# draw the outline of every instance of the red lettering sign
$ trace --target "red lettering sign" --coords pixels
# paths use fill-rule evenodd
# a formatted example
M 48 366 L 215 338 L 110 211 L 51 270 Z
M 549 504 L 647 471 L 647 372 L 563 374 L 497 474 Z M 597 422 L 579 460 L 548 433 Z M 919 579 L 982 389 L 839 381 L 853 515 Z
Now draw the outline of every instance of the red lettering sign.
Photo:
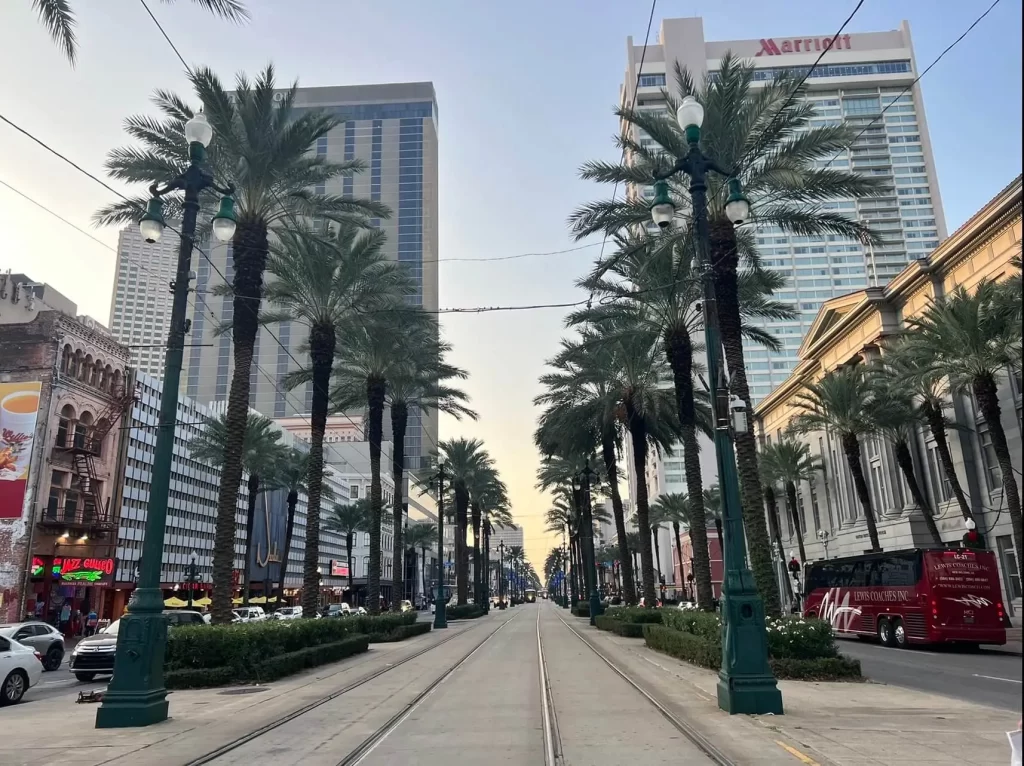
M 57 557 L 53 558 L 52 573 L 54 577 L 65 582 L 77 582 L 89 585 L 107 586 L 112 583 L 115 566 L 115 561 L 111 558 L 90 558 Z M 32 576 L 39 576 L 43 575 L 43 559 L 34 556 L 32 563 Z
M 822 38 L 799 38 L 783 40 L 781 45 L 771 38 L 760 39 L 760 50 L 755 53 L 755 57 L 780 55 L 794 53 L 805 53 L 826 51 L 833 47 L 838 50 L 840 49 L 851 50 L 851 35 L 843 35 L 836 38 L 833 45 L 833 38 L 828 37 Z
M 335 560 L 331 560 L 331 575 L 338 577 L 347 577 L 349 573 L 349 567 L 347 562 L 344 562 Z

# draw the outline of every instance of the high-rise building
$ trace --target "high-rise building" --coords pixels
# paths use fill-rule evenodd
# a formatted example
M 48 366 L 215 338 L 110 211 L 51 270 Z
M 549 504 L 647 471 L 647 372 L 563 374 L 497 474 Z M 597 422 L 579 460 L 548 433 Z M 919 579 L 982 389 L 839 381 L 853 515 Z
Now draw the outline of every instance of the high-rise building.
M 320 109 L 338 118 L 340 124 L 317 142 L 315 154 L 337 161 L 363 160 L 366 170 L 354 176 L 337 179 L 316 189 L 320 191 L 381 201 L 392 210 L 391 218 L 373 221 L 388 234 L 385 251 L 390 257 L 408 266 L 418 286 L 410 301 L 431 312 L 438 309 L 438 182 L 437 105 L 433 84 L 424 82 L 330 87 L 299 88 L 295 101 L 295 112 Z M 232 280 L 231 246 L 218 244 L 211 248 L 210 257 L 217 270 L 203 257 L 195 257 L 197 299 L 183 377 L 183 392 L 201 402 L 226 401 L 232 372 L 231 334 L 214 336 L 214 320 L 230 320 L 233 309 L 231 296 L 213 296 L 212 289 L 223 282 L 217 271 Z M 307 331 L 298 323 L 285 323 L 261 330 L 254 349 L 250 406 L 268 416 L 278 418 L 310 413 L 312 398 L 312 384 L 286 392 L 280 380 L 305 360 L 300 348 L 307 340 Z M 437 415 L 411 412 L 406 437 L 407 467 L 420 468 L 420 458 L 433 448 L 437 431 Z
M 746 349 L 747 375 L 755 404 L 783 382 L 796 366 L 800 346 L 824 301 L 868 287 L 884 285 L 910 262 L 925 256 L 947 236 L 920 88 L 916 83 L 903 93 L 918 75 L 908 23 L 904 21 L 897 30 L 841 35 L 806 80 L 808 91 L 803 98 L 816 108 L 811 127 L 848 123 L 860 134 L 849 151 L 840 152 L 830 164 L 833 169 L 857 171 L 884 181 L 884 195 L 865 199 L 835 199 L 823 207 L 866 222 L 881 236 L 882 243 L 871 248 L 839 235 L 793 236 L 772 225 L 758 225 L 755 238 L 764 265 L 788 277 L 788 283 L 775 297 L 798 308 L 798 318 L 763 323 L 784 345 L 780 354 L 752 345 Z M 663 19 L 657 42 L 645 47 L 627 39 L 627 67 L 620 93 L 621 104 L 642 111 L 668 111 L 661 90 L 675 88 L 673 72 L 677 63 L 687 68 L 698 83 L 707 75 L 713 79 L 726 52 L 753 62 L 755 88 L 784 73 L 802 77 L 831 42 L 832 34 L 725 41 L 706 41 L 701 18 Z M 653 145 L 654 139 L 633 128 L 641 145 Z M 635 195 L 652 196 L 652 187 L 630 190 Z
M 130 350 L 132 366 L 139 371 L 162 378 L 166 342 L 171 315 L 172 299 L 170 284 L 175 278 L 179 238 L 169 227 L 158 242 L 148 244 L 143 238 L 136 223 L 121 229 L 119 236 L 115 281 L 111 304 L 109 325 L 111 334 Z

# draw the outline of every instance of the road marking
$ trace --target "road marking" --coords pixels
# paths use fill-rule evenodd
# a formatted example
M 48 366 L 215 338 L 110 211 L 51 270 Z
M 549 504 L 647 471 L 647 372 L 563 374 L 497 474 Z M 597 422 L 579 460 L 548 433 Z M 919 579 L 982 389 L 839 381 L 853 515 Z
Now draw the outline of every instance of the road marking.
M 989 676 L 980 674 L 973 674 L 975 677 L 1018 684 L 1022 684 L 1021 680 L 1010 679 L 1006 678 Z
M 808 766 L 820 766 L 820 764 L 805 754 L 781 741 L 776 740 L 775 743 Z

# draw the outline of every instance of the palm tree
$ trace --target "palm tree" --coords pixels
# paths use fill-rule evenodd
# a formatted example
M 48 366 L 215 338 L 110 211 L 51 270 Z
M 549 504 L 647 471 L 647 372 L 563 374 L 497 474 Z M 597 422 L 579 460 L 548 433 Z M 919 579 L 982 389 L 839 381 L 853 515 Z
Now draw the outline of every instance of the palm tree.
M 864 513 L 872 550 L 881 550 L 874 513 L 871 507 L 870 495 L 861 463 L 860 437 L 871 434 L 874 428 L 870 417 L 871 385 L 863 370 L 855 365 L 832 371 L 816 383 L 804 383 L 806 391 L 796 394 L 796 406 L 801 410 L 791 425 L 798 434 L 829 429 L 835 433 L 841 444 L 854 484 L 855 491 Z
M 956 471 L 947 436 L 947 428 L 951 425 L 944 414 L 950 403 L 948 397 L 949 392 L 945 374 L 926 359 L 921 359 L 914 344 L 905 336 L 887 347 L 880 364 L 878 374 L 893 381 L 912 398 L 917 411 L 926 424 L 935 444 L 936 450 L 943 472 L 964 519 L 974 519 L 963 488 Z
M 1022 526 L 1020 497 L 1010 452 L 1001 419 L 998 386 L 1008 369 L 1019 367 L 1022 331 L 1018 306 L 1014 309 L 1004 297 L 1006 289 L 993 281 L 981 280 L 970 294 L 964 286 L 959 286 L 945 296 L 931 300 L 922 315 L 906 319 L 909 331 L 908 341 L 916 350 L 920 360 L 929 360 L 930 367 L 947 375 L 950 392 L 958 395 L 971 394 L 988 429 L 1002 478 L 1003 491 L 1010 517 L 1019 561 L 1024 560 L 1024 530 Z
M 563 484 L 558 484 L 554 489 L 555 499 L 545 516 L 547 526 L 545 531 L 555 533 L 564 532 L 568 541 L 568 555 L 566 560 L 569 566 L 568 573 L 570 594 L 573 602 L 577 601 L 581 590 L 578 583 L 580 571 L 578 551 L 581 525 L 581 515 L 572 489 Z M 543 477 L 537 488 L 545 488 Z
M 214 178 L 231 180 L 235 186 L 237 225 L 231 248 L 233 275 L 230 291 L 233 296 L 232 327 L 233 369 L 226 416 L 228 432 L 219 491 L 213 562 L 213 611 L 222 620 L 229 619 L 233 557 L 234 508 L 242 474 L 242 440 L 250 396 L 250 379 L 271 233 L 286 221 L 317 218 L 347 222 L 367 216 L 388 218 L 391 212 L 379 202 L 311 191 L 323 183 L 364 169 L 362 160 L 335 162 L 312 153 L 318 141 L 339 124 L 338 118 L 314 110 L 297 113 L 294 106 L 298 83 L 282 93 L 277 86 L 273 65 L 269 65 L 252 81 L 241 73 L 232 92 L 225 89 L 217 75 L 207 67 L 193 70 L 188 77 L 218 139 L 206 151 L 206 162 Z M 109 174 L 118 180 L 146 185 L 179 175 L 190 165 L 190 148 L 184 138 L 184 125 L 195 113 L 183 99 L 168 91 L 157 91 L 153 100 L 164 116 L 159 121 L 145 115 L 127 118 L 126 132 L 143 145 L 112 150 L 105 164 Z M 136 220 L 148 201 L 143 195 L 107 206 L 95 215 L 101 224 L 122 224 Z M 179 193 L 164 196 L 168 218 L 181 218 L 181 197 Z M 218 197 L 210 189 L 199 201 L 211 214 Z
M 754 201 L 752 225 L 738 230 L 725 213 L 726 179 L 712 175 L 708 177 L 707 210 L 710 235 L 709 251 L 721 336 L 731 392 L 752 409 L 745 369 L 740 281 L 740 259 L 757 264 L 755 225 L 772 225 L 801 236 L 833 234 L 866 242 L 876 239 L 865 225 L 821 205 L 834 199 L 874 195 L 884 187 L 878 179 L 832 169 L 818 169 L 815 165 L 850 147 L 858 134 L 848 125 L 811 127 L 814 108 L 803 98 L 809 86 L 785 75 L 754 86 L 754 66 L 725 53 L 714 77 L 706 77 L 699 90 L 690 72 L 677 64 L 674 91 L 663 93 L 669 115 L 675 115 L 682 97 L 695 96 L 705 109 L 701 148 L 724 168 L 736 168 L 746 193 Z M 646 185 L 690 150 L 683 130 L 671 117 L 647 110 L 623 108 L 616 111 L 620 119 L 637 131 L 624 131 L 617 140 L 625 158 L 621 163 L 587 162 L 580 171 L 581 178 L 617 185 Z M 751 538 L 751 567 L 769 614 L 775 610 L 775 581 L 764 527 L 753 417 L 748 419 L 748 431 L 736 435 L 735 444 L 745 525 Z M 570 219 L 578 239 L 600 232 L 609 235 L 649 223 L 650 212 L 645 199 L 635 197 L 595 202 L 578 209 Z M 688 180 L 679 174 L 670 179 L 677 212 L 676 228 L 656 236 L 658 248 L 692 239 Z M 647 147 L 632 135 L 643 130 L 655 143 Z M 614 253 L 605 260 L 613 262 L 619 255 Z
M 808 444 L 789 437 L 782 437 L 775 444 L 765 445 L 762 449 L 762 459 L 771 463 L 775 470 L 777 478 L 782 482 L 786 492 L 787 505 L 792 525 L 796 533 L 801 562 L 807 562 L 804 539 L 807 528 L 798 503 L 797 486 L 804 481 L 813 482 L 817 471 L 821 469 L 820 460 L 812 455 Z
M 412 283 L 402 266 L 388 259 L 382 250 L 386 237 L 381 229 L 363 229 L 351 221 L 335 226 L 325 223 L 315 227 L 298 224 L 279 233 L 278 240 L 271 249 L 266 270 L 275 277 L 266 284 L 265 293 L 268 309 L 260 318 L 261 324 L 297 323 L 308 330 L 309 366 L 292 372 L 281 383 L 287 389 L 312 382 L 311 424 L 308 475 L 307 527 L 303 575 L 303 612 L 313 613 L 317 609 L 320 517 L 323 469 L 323 443 L 330 403 L 329 396 L 332 370 L 338 351 L 338 337 L 363 315 L 398 308 Z
M 696 586 L 696 598 L 699 608 L 706 611 L 714 611 L 714 596 L 709 554 L 705 550 L 704 561 L 708 562 L 705 572 L 698 565 L 699 558 L 695 538 L 692 533 L 693 525 L 703 523 L 706 529 L 706 522 L 696 518 L 693 508 L 687 495 L 682 493 L 667 493 L 659 496 L 652 508 L 652 513 L 671 524 L 675 536 L 680 568 L 682 574 L 683 557 L 681 543 L 681 526 L 689 528 L 691 542 L 694 552 L 693 567 Z M 707 539 L 705 534 L 705 547 Z
M 465 392 L 450 383 L 454 380 L 464 380 L 469 377 L 466 371 L 445 362 L 445 357 L 451 350 L 451 345 L 439 340 L 435 334 L 417 333 L 419 342 L 409 348 L 404 357 L 405 364 L 394 370 L 388 381 L 386 392 L 386 403 L 390 407 L 392 430 L 392 477 L 395 489 L 392 512 L 394 530 L 393 541 L 395 562 L 404 548 L 402 539 L 403 517 L 405 510 L 405 438 L 410 412 L 424 413 L 430 410 L 436 410 L 451 415 L 460 420 L 464 415 L 475 421 L 478 415 L 466 405 L 470 399 Z M 400 592 L 403 587 L 401 570 L 395 566 L 392 586 L 394 594 Z M 393 598 L 393 610 L 400 610 L 400 602 Z
M 490 537 L 494 526 L 508 527 L 513 525 L 506 485 L 500 479 L 496 470 L 492 468 L 482 472 L 482 477 L 476 480 L 471 494 L 474 516 L 479 515 L 482 540 L 479 546 L 476 541 L 476 532 L 474 532 L 474 555 L 479 549 L 480 565 L 474 564 L 474 569 L 480 572 L 478 585 L 480 592 L 478 603 L 483 603 L 485 610 L 489 608 Z
M 253 540 L 257 497 L 261 490 L 275 487 L 277 469 L 288 456 L 286 448 L 279 443 L 282 433 L 271 419 L 250 411 L 247 416 L 241 442 L 243 446 L 241 465 L 249 474 L 244 577 L 242 598 L 245 605 L 249 604 Z M 230 439 L 226 415 L 207 417 L 201 434 L 191 441 L 188 446 L 192 458 L 222 468 L 225 455 L 225 446 Z M 213 619 L 219 622 L 231 622 L 231 602 L 229 589 L 227 605 L 214 603 Z M 234 546 L 233 541 L 230 551 L 233 568 Z M 234 539 L 234 516 L 230 536 Z M 216 588 L 216 574 L 214 582 Z
M 404 536 L 404 544 L 415 553 L 417 548 L 420 550 L 422 566 L 422 594 L 427 594 L 426 551 L 436 543 L 438 531 L 436 525 L 430 522 L 419 522 L 409 525 Z
M 718 483 L 714 483 L 709 487 L 705 489 L 703 498 L 705 511 L 708 516 L 713 519 L 719 544 L 719 555 L 724 557 L 724 541 L 722 527 L 722 506 L 720 489 Z
M 872 370 L 871 381 L 873 392 L 870 415 L 876 433 L 887 438 L 893 447 L 896 462 L 902 473 L 913 501 L 921 512 L 925 524 L 934 543 L 940 547 L 943 542 L 935 520 L 934 511 L 917 479 L 910 446 L 916 439 L 918 430 L 926 421 L 919 406 L 915 403 L 912 392 L 905 386 L 903 381 L 891 378 L 882 365 Z
M 522 586 L 523 572 L 525 561 L 525 553 L 523 547 L 519 546 L 510 546 L 508 549 L 508 560 L 514 573 L 514 592 L 517 598 L 522 598 Z
M 654 553 L 654 558 L 656 570 L 656 578 L 659 582 L 664 574 L 661 569 L 659 534 L 664 525 L 670 521 L 662 515 L 658 506 L 657 499 L 655 502 L 650 504 L 649 511 L 649 519 L 650 531 Z
M 459 438 L 441 441 L 438 446 L 438 454 L 444 460 L 446 472 L 454 496 L 456 532 L 455 537 L 457 604 L 462 605 L 467 603 L 468 595 L 468 572 L 469 564 L 467 538 L 469 519 L 470 494 L 479 474 L 492 466 L 492 461 L 480 440 Z
M 774 462 L 775 454 L 764 446 L 759 459 L 758 466 L 764 501 L 766 509 L 770 534 L 775 543 L 780 560 L 785 561 L 785 554 L 781 537 L 781 528 L 776 491 L 777 485 L 780 480 L 781 470 Z
M 641 543 L 641 536 L 639 532 L 631 532 L 627 534 L 627 542 L 630 553 L 630 557 L 626 564 L 627 568 L 631 568 L 634 574 L 634 580 L 639 582 L 639 566 L 638 559 Z M 632 596 L 633 602 L 638 598 L 635 592 Z
M 69 63 L 73 66 L 77 63 L 78 43 L 75 28 L 77 24 L 74 12 L 68 0 L 32 0 L 32 6 L 53 41 L 62 51 Z M 222 18 L 237 23 L 242 23 L 249 19 L 248 11 L 240 0 L 193 0 L 194 3 Z
M 354 543 L 354 537 L 357 532 L 368 531 L 371 525 L 369 499 L 364 497 L 349 503 L 334 505 L 331 512 L 325 522 L 325 528 L 345 536 L 346 551 L 348 563 L 348 589 L 350 594 L 354 594 L 354 563 L 352 559 L 352 550 Z M 316 607 L 308 613 L 304 605 L 303 615 L 307 617 L 315 617 Z

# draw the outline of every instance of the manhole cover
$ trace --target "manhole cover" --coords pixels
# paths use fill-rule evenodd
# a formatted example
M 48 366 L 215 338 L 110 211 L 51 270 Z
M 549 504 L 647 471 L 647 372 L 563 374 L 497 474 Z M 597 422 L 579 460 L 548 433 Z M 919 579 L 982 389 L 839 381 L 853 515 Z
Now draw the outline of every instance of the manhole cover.
M 269 690 L 269 687 L 239 687 L 241 688 L 230 689 L 219 692 L 220 695 L 239 695 L 263 692 Z

